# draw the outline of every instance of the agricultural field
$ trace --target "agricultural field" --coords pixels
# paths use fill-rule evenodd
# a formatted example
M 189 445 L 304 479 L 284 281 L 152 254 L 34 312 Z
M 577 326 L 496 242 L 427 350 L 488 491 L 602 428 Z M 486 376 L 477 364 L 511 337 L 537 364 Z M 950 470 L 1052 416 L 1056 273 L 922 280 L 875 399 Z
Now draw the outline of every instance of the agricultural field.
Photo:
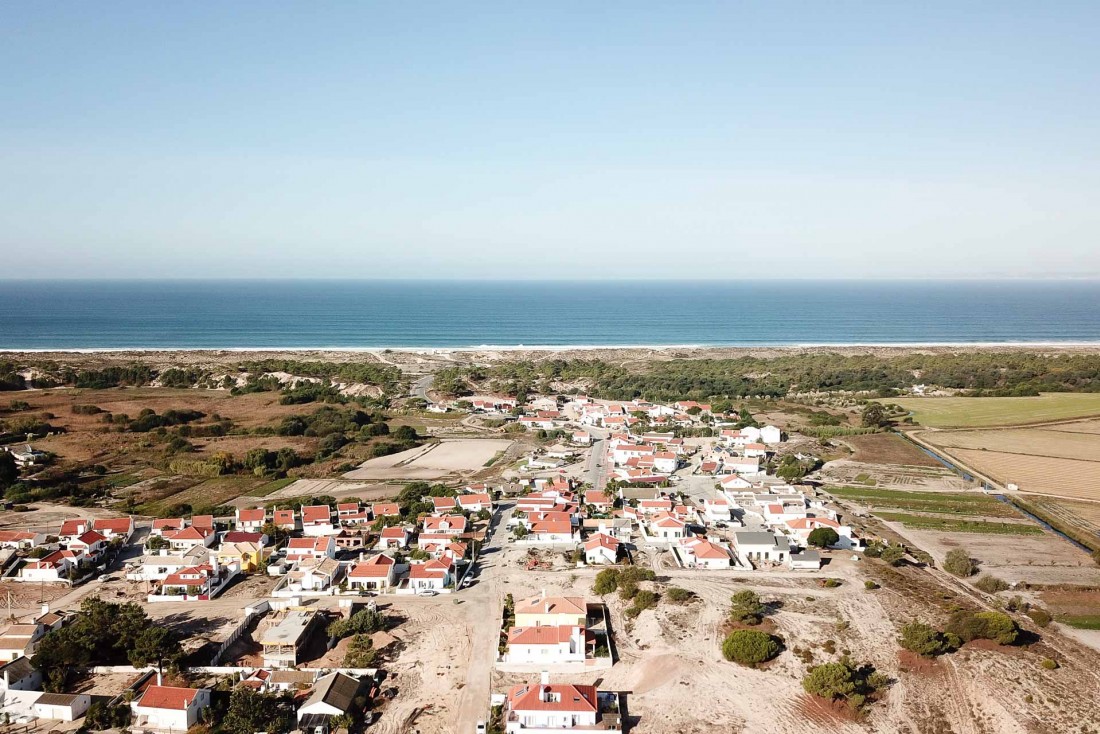
M 944 448 L 981 450 L 1044 457 L 1100 461 L 1100 433 L 1088 433 L 1062 430 L 1060 426 L 1048 426 L 1039 428 L 920 432 L 919 438 Z
M 1044 531 L 1041 527 L 1025 520 L 1014 522 L 975 520 L 955 518 L 949 518 L 884 511 L 875 511 L 876 516 L 887 522 L 899 522 L 909 528 L 958 533 L 973 533 L 1011 535 L 1042 535 Z
M 942 465 L 915 445 L 894 433 L 877 433 L 843 437 L 836 440 L 850 445 L 854 452 L 851 460 L 865 463 L 931 467 L 941 467 Z
M 1077 499 L 1100 500 L 1100 462 L 1062 458 L 1054 458 L 972 449 L 949 449 L 951 455 L 997 482 L 1006 485 L 1010 483 L 1017 485 L 1021 491 Z
M 830 487 L 825 490 L 840 499 L 849 500 L 875 511 L 888 510 L 988 518 L 1022 518 L 1020 514 L 1010 506 L 988 495 L 979 492 L 965 493 L 927 492 L 881 489 L 862 487 Z
M 968 398 L 963 397 L 909 398 L 890 399 L 884 402 L 896 404 L 912 412 L 915 421 L 926 427 L 947 428 L 983 427 L 1034 424 L 1100 415 L 1100 393 L 1045 393 L 1035 397 L 990 397 Z
M 390 479 L 433 480 L 455 475 L 470 473 L 484 468 L 487 463 L 509 448 L 513 442 L 506 439 L 461 439 L 457 440 L 445 440 L 399 453 L 366 461 L 359 468 L 344 475 L 346 479 L 365 480 L 386 480 Z

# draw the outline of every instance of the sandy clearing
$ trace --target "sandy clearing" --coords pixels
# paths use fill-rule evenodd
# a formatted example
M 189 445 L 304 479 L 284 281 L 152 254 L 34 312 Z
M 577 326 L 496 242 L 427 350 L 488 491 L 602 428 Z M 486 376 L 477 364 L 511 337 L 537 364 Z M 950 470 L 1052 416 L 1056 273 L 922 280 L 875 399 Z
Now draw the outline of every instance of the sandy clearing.
M 253 504 L 265 504 L 277 500 L 298 497 L 328 495 L 338 497 L 343 497 L 359 491 L 370 488 L 375 485 L 365 482 L 351 482 L 338 479 L 300 479 L 265 497 L 245 497 L 241 499 Z
M 389 456 L 368 460 L 357 469 L 344 475 L 346 479 L 367 480 L 406 479 L 437 479 L 456 474 L 478 471 L 499 453 L 507 450 L 512 444 L 512 440 L 494 439 L 446 439 L 440 442 Z

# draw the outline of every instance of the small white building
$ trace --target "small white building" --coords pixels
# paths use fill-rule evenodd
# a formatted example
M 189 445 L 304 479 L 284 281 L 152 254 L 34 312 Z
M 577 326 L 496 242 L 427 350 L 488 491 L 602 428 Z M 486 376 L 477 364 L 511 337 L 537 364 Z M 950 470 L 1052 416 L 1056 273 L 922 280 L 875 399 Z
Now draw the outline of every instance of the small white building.
M 786 563 L 791 551 L 788 539 L 769 532 L 753 531 L 736 531 L 734 535 L 735 550 L 739 561 L 749 569 L 761 563 Z
M 380 554 L 355 564 L 348 573 L 348 587 L 354 591 L 384 591 L 394 586 L 396 562 L 391 557 Z
M 590 536 L 584 545 L 586 564 L 593 565 L 612 564 L 617 563 L 621 545 L 620 541 L 609 535 L 598 532 Z
M 90 695 L 84 694 L 43 693 L 33 704 L 34 715 L 39 718 L 71 722 L 83 716 L 90 706 Z

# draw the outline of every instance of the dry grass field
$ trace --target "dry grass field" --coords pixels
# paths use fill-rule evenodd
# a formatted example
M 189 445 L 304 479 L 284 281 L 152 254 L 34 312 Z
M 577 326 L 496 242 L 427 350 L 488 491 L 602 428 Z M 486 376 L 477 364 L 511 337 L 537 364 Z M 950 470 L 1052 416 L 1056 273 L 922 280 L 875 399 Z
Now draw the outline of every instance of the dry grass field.
M 891 399 L 885 402 L 893 403 L 913 412 L 915 421 L 926 427 L 949 428 L 983 427 L 1034 424 L 1100 415 L 1100 393 L 1045 393 L 1037 397 L 927 398 L 907 398 Z
M 1015 483 L 1022 492 L 1027 492 L 1079 499 L 1100 500 L 1100 462 L 1026 455 L 970 449 L 949 449 L 950 453 L 978 471 L 986 474 L 996 481 L 1003 484 Z
M 909 466 L 942 467 L 940 463 L 911 443 L 894 433 L 878 433 L 869 435 L 848 436 L 838 439 L 851 446 L 854 452 L 852 460 L 865 463 Z
M 1041 428 L 1001 429 L 966 431 L 939 431 L 922 433 L 920 437 L 939 446 L 960 449 L 973 449 L 1025 455 L 1093 461 L 1100 461 L 1100 434 L 1064 431 L 1052 426 Z
M 368 480 L 407 479 L 412 480 L 432 480 L 454 475 L 474 472 L 481 469 L 500 452 L 506 451 L 513 443 L 510 439 L 460 439 L 447 440 L 399 453 L 369 460 L 356 469 L 344 475 L 345 479 Z

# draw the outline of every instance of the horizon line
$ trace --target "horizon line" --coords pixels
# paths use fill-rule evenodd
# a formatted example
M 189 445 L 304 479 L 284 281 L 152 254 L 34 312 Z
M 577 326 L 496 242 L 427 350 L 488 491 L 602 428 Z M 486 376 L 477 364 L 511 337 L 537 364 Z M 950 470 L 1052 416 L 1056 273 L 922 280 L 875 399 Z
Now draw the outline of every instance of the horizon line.
M 685 282 L 704 283 L 745 282 L 1001 282 L 1005 281 L 1056 282 L 1098 282 L 1099 275 L 1012 276 L 1008 275 L 986 276 L 889 276 L 859 277 L 799 276 L 777 277 L 552 277 L 539 278 L 519 277 L 388 277 L 308 276 L 149 276 L 127 277 L 74 277 L 60 276 L 0 277 L 0 283 L 66 282 L 83 283 L 198 282 L 371 282 L 521 283 L 622 282 Z

